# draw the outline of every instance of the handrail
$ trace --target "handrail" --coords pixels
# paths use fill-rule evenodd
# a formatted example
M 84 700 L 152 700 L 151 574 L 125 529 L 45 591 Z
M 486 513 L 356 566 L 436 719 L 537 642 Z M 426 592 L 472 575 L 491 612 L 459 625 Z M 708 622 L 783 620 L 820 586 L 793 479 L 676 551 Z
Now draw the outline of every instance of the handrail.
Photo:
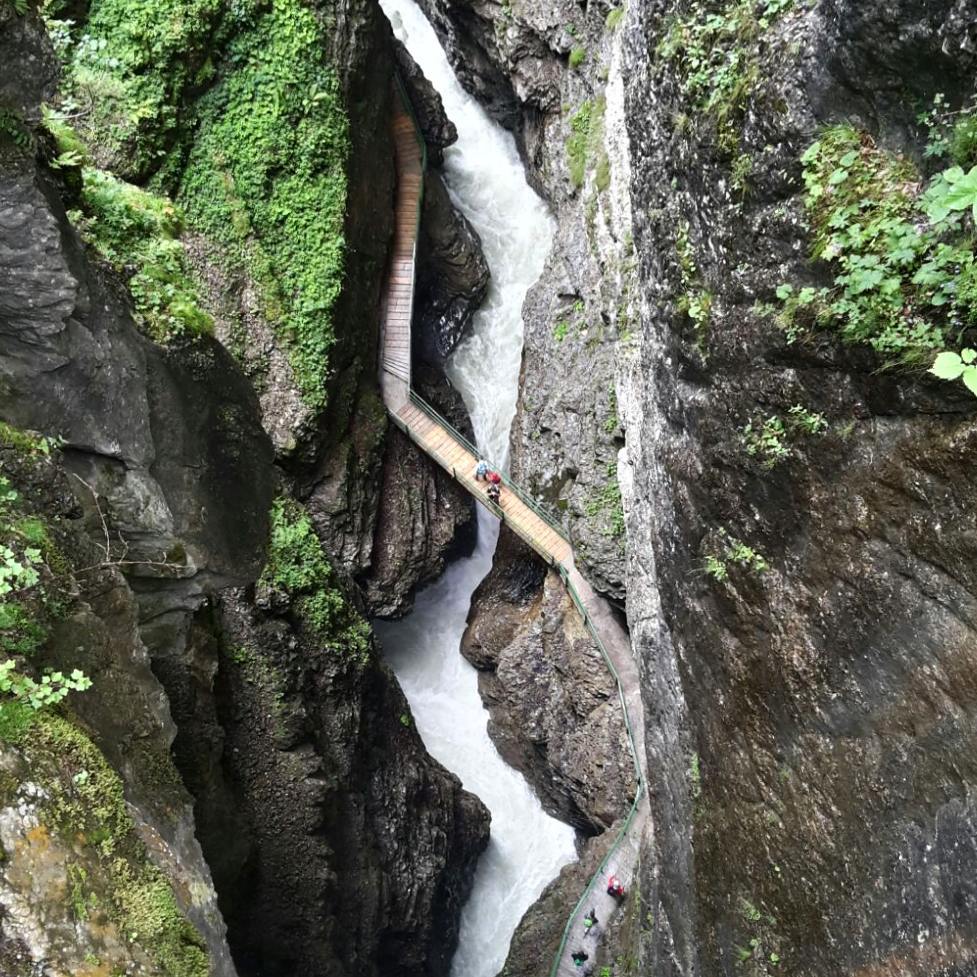
M 421 225 L 425 187 L 425 176 L 427 168 L 427 146 L 411 100 L 399 71 L 395 69 L 393 73 L 395 83 L 402 104 L 412 121 L 415 139 L 420 149 L 421 157 L 421 165 L 418 196 L 416 204 L 411 259 L 409 307 L 413 308 L 416 286 L 417 245 Z M 410 357 L 408 357 L 406 371 L 406 381 L 409 387 L 412 376 Z
M 569 543 L 569 535 L 559 520 L 512 480 L 510 475 L 502 467 L 492 467 L 499 473 L 506 487 L 552 529 Z M 412 387 L 409 397 L 412 403 L 431 417 L 434 421 L 448 430 L 456 440 L 477 458 L 484 458 L 483 453 L 422 398 Z
M 645 788 L 643 783 L 639 783 L 636 793 L 628 814 L 613 844 L 604 857 L 585 888 L 570 914 L 563 930 L 560 943 L 554 958 L 553 964 L 550 971 L 550 977 L 556 977 L 566 948 L 572 926 L 582 906 L 588 901 L 596 883 L 603 876 L 611 859 L 618 851 L 623 843 L 632 824 Z

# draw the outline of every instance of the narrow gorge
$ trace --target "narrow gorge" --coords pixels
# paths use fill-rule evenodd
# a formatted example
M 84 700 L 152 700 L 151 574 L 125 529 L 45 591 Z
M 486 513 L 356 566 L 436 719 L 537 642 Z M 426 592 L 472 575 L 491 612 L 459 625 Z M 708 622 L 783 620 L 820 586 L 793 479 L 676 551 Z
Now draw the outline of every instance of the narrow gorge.
M 0 977 L 809 977 L 973 977 L 977 970 L 977 563 L 972 453 L 977 437 L 977 0 L 0 0 Z M 504 476 L 498 505 L 474 476 L 480 457 Z

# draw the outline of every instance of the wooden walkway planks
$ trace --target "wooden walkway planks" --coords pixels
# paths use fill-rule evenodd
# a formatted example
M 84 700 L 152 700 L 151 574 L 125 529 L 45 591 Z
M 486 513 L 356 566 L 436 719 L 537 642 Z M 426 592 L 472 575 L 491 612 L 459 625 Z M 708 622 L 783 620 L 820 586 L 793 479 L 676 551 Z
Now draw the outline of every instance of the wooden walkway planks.
M 486 495 L 487 483 L 474 478 L 478 458 L 456 440 L 455 435 L 416 405 L 409 403 L 399 409 L 394 417 L 419 446 L 482 504 L 495 514 L 500 514 L 489 502 Z M 569 543 L 557 533 L 507 486 L 502 486 L 499 507 L 504 522 L 548 561 L 572 565 L 572 550 Z

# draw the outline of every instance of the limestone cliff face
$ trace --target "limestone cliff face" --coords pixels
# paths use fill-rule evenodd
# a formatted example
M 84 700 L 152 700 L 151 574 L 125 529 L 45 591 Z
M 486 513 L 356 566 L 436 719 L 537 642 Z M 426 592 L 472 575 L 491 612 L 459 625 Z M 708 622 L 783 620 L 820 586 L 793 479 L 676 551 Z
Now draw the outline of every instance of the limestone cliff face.
M 646 915 L 619 947 L 642 969 L 662 974 L 964 974 L 973 969 L 973 719 L 969 699 L 973 664 L 972 486 L 966 471 L 975 436 L 973 400 L 914 371 L 880 371 L 880 358 L 823 332 L 792 345 L 766 308 L 781 281 L 829 285 L 834 273 L 811 263 L 799 159 L 824 124 L 850 122 L 886 149 L 921 160 L 927 137 L 916 116 L 941 91 L 955 109 L 973 96 L 972 2 L 767 4 L 631 3 L 599 24 L 566 4 L 446 4 L 428 3 L 469 84 L 521 137 L 530 171 L 557 206 L 562 223 L 552 267 L 527 305 L 526 392 L 559 377 L 538 408 L 525 392 L 513 447 L 523 476 L 566 500 L 577 545 L 602 526 L 597 500 L 574 520 L 573 477 L 621 446 L 616 468 L 627 558 L 596 559 L 591 544 L 585 561 L 609 593 L 625 594 L 632 639 L 644 673 L 655 833 L 642 864 Z M 793 438 L 786 461 L 766 467 L 748 451 L 743 428 L 797 407 L 824 418 L 817 436 Z M 593 114 L 577 111 L 604 95 L 603 136 L 575 176 L 573 127 L 589 135 Z M 719 79 L 674 53 L 704 43 L 710 29 L 726 38 L 706 65 L 739 67 Z M 563 280 L 564 312 L 542 327 L 542 295 Z M 729 557 L 731 539 L 764 558 L 750 570 Z M 594 302 L 605 313 L 604 336 L 588 339 Z M 615 414 L 601 406 L 602 388 L 614 377 Z
M 470 504 L 388 431 L 376 390 L 376 308 L 392 222 L 393 176 L 388 131 L 392 37 L 378 9 L 368 2 L 316 6 L 332 25 L 333 57 L 350 121 L 346 288 L 336 303 L 327 410 L 310 410 L 253 282 L 206 235 L 192 228 L 180 238 L 218 335 L 156 344 L 136 329 L 127 284 L 84 247 L 65 210 L 77 192 L 77 172 L 50 167 L 55 152 L 40 125 L 39 103 L 54 98 L 58 72 L 36 11 L 1 10 L 0 48 L 18 81 L 4 79 L 0 153 L 0 418 L 62 440 L 71 516 L 88 530 L 109 576 L 104 586 L 27 667 L 82 667 L 96 683 L 76 704 L 79 729 L 103 752 L 105 782 L 133 805 L 133 839 L 121 829 L 132 871 L 163 871 L 188 922 L 173 917 L 173 938 L 191 962 L 217 975 L 294 973 L 440 974 L 446 971 L 475 862 L 487 838 L 487 813 L 422 747 L 396 683 L 374 654 L 342 656 L 363 642 L 361 614 L 404 612 L 416 583 L 437 574 L 471 516 Z M 171 977 L 199 977 L 171 961 L 157 966 L 92 911 L 88 932 L 72 947 L 62 936 L 71 921 L 53 903 L 65 885 L 64 873 L 43 871 L 46 888 L 17 903 L 28 876 L 22 861 L 0 895 L 25 925 L 2 931 L 0 961 L 17 960 L 16 977 L 34 973 L 42 961 L 59 973 L 86 974 L 85 967 L 135 966 Z M 287 599 L 254 587 L 268 556 L 269 510 L 274 495 L 298 508 L 329 589 L 317 591 L 316 631 Z M 8 729 L 4 734 L 3 845 L 35 859 L 33 828 L 46 824 L 43 798 L 27 791 L 32 777 L 49 793 L 78 793 L 77 769 L 52 768 L 47 754 L 22 750 Z M 114 881 L 97 861 L 81 860 L 95 898 L 107 904 Z M 361 621 L 348 635 L 322 638 L 332 620 Z M 394 490 L 381 502 L 383 480 L 408 493 L 405 513 Z M 138 896 L 122 898 L 119 927 L 139 927 L 123 915 Z M 378 549 L 380 522 L 399 545 Z M 55 517 L 54 503 L 42 502 L 42 515 Z M 192 117 L 194 93 L 179 109 Z M 415 466 L 407 487 L 400 466 Z M 457 408 L 448 390 L 441 409 Z M 395 581 L 388 592 L 373 577 Z

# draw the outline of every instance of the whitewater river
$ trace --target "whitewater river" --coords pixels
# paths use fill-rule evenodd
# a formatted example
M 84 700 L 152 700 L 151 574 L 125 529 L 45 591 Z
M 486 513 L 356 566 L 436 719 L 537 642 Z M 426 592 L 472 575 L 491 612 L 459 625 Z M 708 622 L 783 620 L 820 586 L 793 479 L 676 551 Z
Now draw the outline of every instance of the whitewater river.
M 487 716 L 477 691 L 477 673 L 462 657 L 459 650 L 473 591 L 489 570 L 498 535 L 498 522 L 478 506 L 478 544 L 472 557 L 454 563 L 439 581 L 419 594 L 413 613 L 400 622 L 376 624 L 385 652 L 410 702 L 418 730 L 431 754 L 460 777 L 465 787 L 483 800 L 493 814 L 490 846 L 479 863 L 473 893 L 463 912 L 459 946 L 452 965 L 452 977 L 492 977 L 502 968 L 515 926 L 549 881 L 575 856 L 573 829 L 548 816 L 522 776 L 504 763 L 487 735 Z M 527 185 L 513 139 L 488 117 L 457 83 L 433 29 L 412 0 L 380 0 L 399 37 L 443 97 L 447 114 L 458 127 L 459 141 L 445 152 L 445 175 L 452 198 L 480 234 L 493 279 L 488 297 L 475 319 L 473 332 L 452 356 L 447 371 L 469 407 L 477 442 L 487 456 L 503 465 L 507 454 L 509 430 L 515 410 L 523 335 L 521 307 L 527 290 L 540 275 L 555 227 L 544 205 Z

